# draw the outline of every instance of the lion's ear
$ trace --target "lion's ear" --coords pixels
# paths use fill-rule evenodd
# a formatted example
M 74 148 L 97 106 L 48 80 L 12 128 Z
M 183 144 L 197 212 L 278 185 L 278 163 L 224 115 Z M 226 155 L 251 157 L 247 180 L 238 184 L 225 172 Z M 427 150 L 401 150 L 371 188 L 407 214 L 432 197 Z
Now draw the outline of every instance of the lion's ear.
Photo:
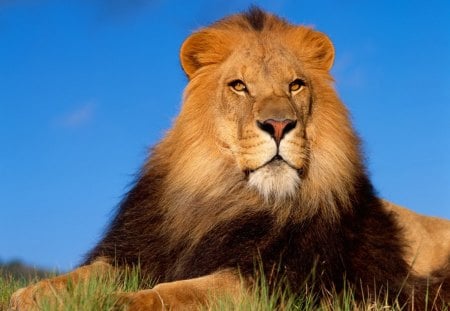
M 214 64 L 220 63 L 228 56 L 231 51 L 231 42 L 230 37 L 218 30 L 212 29 L 206 29 L 197 32 L 188 37 L 183 44 L 180 51 L 180 59 L 182 67 L 189 79 L 191 79 L 197 70 L 204 66 Z
M 290 34 L 294 36 L 293 41 L 296 45 L 295 49 L 300 52 L 300 57 L 306 62 L 314 67 L 323 69 L 330 70 L 333 64 L 335 55 L 334 51 L 334 47 L 329 37 L 322 33 L 303 26 L 299 26 L 294 29 L 293 33 Z

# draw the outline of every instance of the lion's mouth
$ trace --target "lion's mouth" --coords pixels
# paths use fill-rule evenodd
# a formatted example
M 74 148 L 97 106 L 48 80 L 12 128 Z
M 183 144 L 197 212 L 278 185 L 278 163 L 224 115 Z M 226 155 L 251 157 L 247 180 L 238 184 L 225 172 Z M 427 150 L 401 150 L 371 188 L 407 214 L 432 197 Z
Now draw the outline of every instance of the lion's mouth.
M 294 167 L 285 160 L 282 156 L 277 155 L 261 166 L 254 170 L 246 170 L 246 177 L 248 185 L 259 192 L 265 200 L 270 200 L 271 198 L 282 199 L 289 197 L 294 198 L 302 181 L 303 170 Z
M 304 173 L 304 169 L 301 167 L 302 168 L 297 168 L 292 165 L 281 156 L 282 155 L 276 154 L 273 158 L 262 165 L 255 169 L 248 169 L 244 171 L 244 172 L 247 178 L 250 174 L 263 168 L 271 169 L 272 170 L 276 170 L 281 166 L 287 165 L 289 167 L 293 170 L 296 171 L 299 177 L 303 177 Z

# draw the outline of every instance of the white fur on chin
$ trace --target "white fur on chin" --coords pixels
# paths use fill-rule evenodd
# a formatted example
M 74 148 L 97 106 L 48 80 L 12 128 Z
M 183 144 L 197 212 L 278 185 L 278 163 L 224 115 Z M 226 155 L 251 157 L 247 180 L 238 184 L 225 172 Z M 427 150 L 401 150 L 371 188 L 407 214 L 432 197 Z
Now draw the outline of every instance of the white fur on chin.
M 277 200 L 293 197 L 298 193 L 298 188 L 301 180 L 297 171 L 284 162 L 278 161 L 268 164 L 250 173 L 248 182 L 250 186 L 256 189 L 264 198 L 267 202 L 270 198 L 279 199 Z

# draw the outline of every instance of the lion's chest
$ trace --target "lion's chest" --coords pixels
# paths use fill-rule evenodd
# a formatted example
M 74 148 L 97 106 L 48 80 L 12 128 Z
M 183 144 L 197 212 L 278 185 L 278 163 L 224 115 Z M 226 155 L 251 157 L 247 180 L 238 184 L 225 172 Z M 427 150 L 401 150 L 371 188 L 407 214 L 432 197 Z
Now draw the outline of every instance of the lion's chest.
M 343 269 L 342 264 L 339 260 L 342 242 L 331 238 L 334 234 L 325 228 L 320 228 L 320 224 L 316 223 L 300 224 L 289 224 L 282 227 L 277 227 L 274 218 L 266 213 L 259 213 L 253 215 L 239 218 L 218 224 L 200 240 L 192 252 L 185 256 L 179 263 L 183 265 L 175 278 L 184 278 L 195 277 L 208 274 L 220 269 L 238 267 L 242 274 L 250 274 L 263 269 L 266 276 L 273 275 L 274 269 L 280 271 L 279 276 L 283 275 L 289 279 L 289 283 L 295 286 L 303 284 L 315 268 L 323 278 L 323 282 L 327 279 L 335 283 L 334 275 L 341 277 Z M 333 271 L 328 271 L 328 267 L 333 267 Z

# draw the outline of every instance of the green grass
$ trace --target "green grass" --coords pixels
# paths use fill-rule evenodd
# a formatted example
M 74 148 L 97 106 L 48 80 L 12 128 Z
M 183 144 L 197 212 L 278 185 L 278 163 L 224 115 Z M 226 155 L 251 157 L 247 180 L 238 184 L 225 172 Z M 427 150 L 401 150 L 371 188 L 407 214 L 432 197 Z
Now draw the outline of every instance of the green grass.
M 15 279 L 10 275 L 8 275 L 0 274 L 0 310 L 6 310 L 8 305 L 9 299 L 13 292 L 18 289 L 26 285 L 30 281 L 23 279 Z
M 350 290 L 344 290 L 338 295 L 334 293 L 327 293 L 326 298 L 321 301 L 319 305 L 315 304 L 314 295 L 307 295 L 301 298 L 290 294 L 288 290 L 276 290 L 270 294 L 265 278 L 261 278 L 250 295 L 246 296 L 237 303 L 231 299 L 225 298 L 218 302 L 211 308 L 204 310 L 234 310 L 264 311 L 274 310 L 281 306 L 281 310 L 318 311 L 338 311 L 368 310 L 373 311 L 400 310 L 402 308 L 387 306 L 385 297 L 378 297 L 377 303 L 369 302 L 360 304 L 356 303 Z M 94 276 L 87 281 L 76 284 L 69 284 L 66 291 L 55 293 L 49 300 L 41 302 L 40 307 L 43 311 L 70 310 L 93 310 L 118 310 L 113 307 L 116 299 L 113 294 L 117 292 L 131 292 L 152 287 L 151 281 L 143 281 L 137 269 L 133 269 L 118 275 Z M 0 273 L 0 310 L 6 310 L 9 303 L 9 298 L 14 291 L 38 279 L 16 279 L 10 276 Z M 449 310 L 443 306 L 442 311 Z M 61 304 L 65 308 L 60 308 Z
M 138 269 L 130 269 L 119 274 L 95 275 L 83 282 L 78 282 L 77 284 L 69 283 L 66 290 L 54 292 L 52 296 L 47 299 L 41 300 L 39 306 L 40 310 L 45 311 L 68 310 L 66 311 L 90 310 L 94 311 L 105 310 L 114 310 L 114 304 L 116 300 L 114 293 L 121 292 L 132 292 L 151 287 L 151 282 L 147 281 L 141 277 Z M 6 310 L 9 304 L 10 298 L 13 292 L 20 288 L 39 281 L 40 277 L 18 278 L 14 278 L 6 273 L 0 273 L 0 310 Z

